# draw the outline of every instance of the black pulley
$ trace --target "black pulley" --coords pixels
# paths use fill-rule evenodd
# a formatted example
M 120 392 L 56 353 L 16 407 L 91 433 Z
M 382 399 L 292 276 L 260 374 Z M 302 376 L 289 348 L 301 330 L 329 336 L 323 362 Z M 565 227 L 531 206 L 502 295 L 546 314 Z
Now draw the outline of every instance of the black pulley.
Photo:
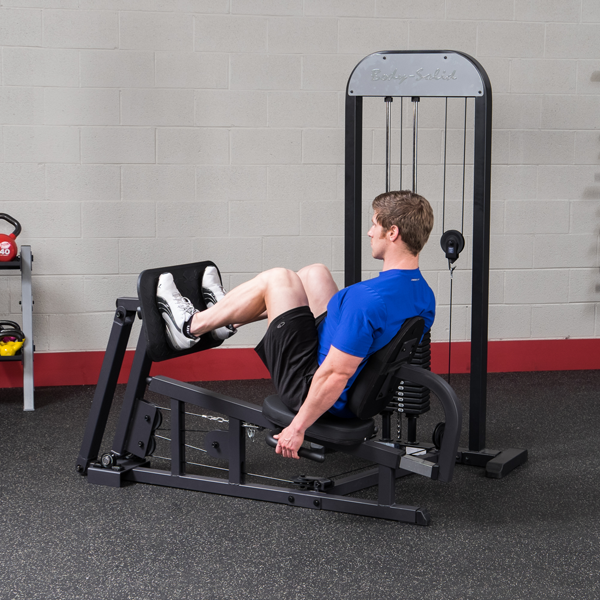
M 436 426 L 433 432 L 432 437 L 432 442 L 437 449 L 440 449 L 443 438 L 445 427 L 445 423 L 440 421 Z
M 441 247 L 450 263 L 454 263 L 458 258 L 460 253 L 464 249 L 465 243 L 463 235 L 458 230 L 447 230 L 442 236 L 440 243 Z

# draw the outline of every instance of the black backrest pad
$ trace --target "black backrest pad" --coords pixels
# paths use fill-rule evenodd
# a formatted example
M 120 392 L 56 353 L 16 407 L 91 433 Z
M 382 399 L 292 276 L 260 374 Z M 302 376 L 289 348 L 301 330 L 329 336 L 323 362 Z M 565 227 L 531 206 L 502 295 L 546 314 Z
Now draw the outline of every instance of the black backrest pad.
M 388 392 L 391 378 L 390 373 L 398 368 L 399 363 L 407 363 L 411 361 L 423 334 L 424 326 L 424 320 L 420 317 L 414 317 L 406 320 L 398 332 L 389 343 L 370 357 L 348 392 L 348 408 L 358 417 L 362 419 L 368 419 L 380 413 L 385 407 L 389 400 Z
M 168 344 L 165 331 L 165 322 L 159 312 L 156 299 L 156 293 L 159 276 L 163 273 L 169 272 L 173 275 L 175 283 L 182 296 L 187 297 L 195 307 L 201 310 L 206 309 L 201 292 L 201 283 L 204 270 L 209 266 L 217 266 L 210 261 L 201 262 L 146 270 L 139 274 L 138 283 L 138 297 L 141 305 L 143 328 L 148 343 L 147 352 L 149 356 L 154 362 L 158 362 L 218 346 L 223 342 L 213 340 L 210 333 L 203 335 L 198 343 L 188 350 L 178 351 L 173 350 Z

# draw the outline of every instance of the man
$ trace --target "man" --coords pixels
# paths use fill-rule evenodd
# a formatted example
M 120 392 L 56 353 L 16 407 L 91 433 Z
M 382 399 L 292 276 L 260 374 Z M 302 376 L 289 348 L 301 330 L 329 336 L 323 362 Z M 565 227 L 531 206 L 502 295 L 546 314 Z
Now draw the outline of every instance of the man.
M 210 308 L 200 312 L 179 294 L 169 273 L 161 275 L 157 291 L 159 307 L 167 324 L 167 331 L 174 346 L 181 349 L 190 347 L 200 335 L 209 332 L 223 340 L 233 333 L 232 323 L 238 326 L 265 318 L 269 320 L 267 332 L 256 350 L 271 374 L 275 386 L 284 403 L 297 413 L 291 424 L 278 435 L 277 454 L 297 459 L 306 429 L 327 411 L 342 417 L 354 416 L 346 407 L 346 394 L 367 359 L 391 340 L 408 317 L 423 316 L 426 330 L 432 326 L 435 310 L 435 297 L 419 271 L 419 253 L 427 241 L 433 226 L 433 211 L 425 198 L 408 191 L 381 193 L 373 202 L 372 225 L 369 232 L 373 257 L 383 261 L 383 269 L 377 278 L 361 282 L 339 291 L 328 269 L 323 265 L 312 265 L 296 273 L 286 269 L 272 269 L 237 287 L 226 296 L 215 268 L 206 273 L 202 281 L 203 294 L 208 293 Z

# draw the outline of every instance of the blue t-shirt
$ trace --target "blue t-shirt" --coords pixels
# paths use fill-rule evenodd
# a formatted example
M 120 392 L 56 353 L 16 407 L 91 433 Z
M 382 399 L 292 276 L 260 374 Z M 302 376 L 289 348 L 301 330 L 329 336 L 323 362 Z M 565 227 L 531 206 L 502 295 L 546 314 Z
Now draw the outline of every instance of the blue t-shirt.
M 355 416 L 346 408 L 347 392 L 371 355 L 389 343 L 399 330 L 406 319 L 417 316 L 424 317 L 426 332 L 433 324 L 435 313 L 435 298 L 431 289 L 423 277 L 419 269 L 409 270 L 392 269 L 380 273 L 378 277 L 352 285 L 340 291 L 332 297 L 327 307 L 327 316 L 319 327 L 319 366 L 323 361 L 332 346 L 345 353 L 364 358 L 356 372 L 350 379 L 344 391 L 329 412 L 342 417 Z

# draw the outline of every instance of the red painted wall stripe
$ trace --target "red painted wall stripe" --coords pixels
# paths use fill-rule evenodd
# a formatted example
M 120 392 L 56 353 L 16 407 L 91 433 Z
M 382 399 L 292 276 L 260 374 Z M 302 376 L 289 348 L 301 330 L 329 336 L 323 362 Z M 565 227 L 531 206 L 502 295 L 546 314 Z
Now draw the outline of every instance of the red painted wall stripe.
M 567 340 L 542 340 L 498 341 L 490 342 L 488 348 L 488 372 L 550 371 L 571 370 L 591 370 L 600 369 L 600 339 L 571 339 Z M 256 379 L 268 378 L 269 374 L 253 349 L 213 349 L 171 360 L 153 364 L 151 375 L 164 375 L 184 381 L 202 381 Z M 104 356 L 104 352 L 71 352 L 67 353 L 35 353 L 34 358 L 35 382 L 36 387 L 72 385 L 96 385 Z M 20 362 L 6 361 L 0 363 L 0 388 L 22 387 L 22 367 Z M 452 346 L 452 373 L 468 373 L 470 369 L 470 342 L 454 342 Z M 432 343 L 432 370 L 437 373 L 448 373 L 448 343 Z M 127 351 L 118 383 L 125 383 L 131 367 L 134 351 Z

